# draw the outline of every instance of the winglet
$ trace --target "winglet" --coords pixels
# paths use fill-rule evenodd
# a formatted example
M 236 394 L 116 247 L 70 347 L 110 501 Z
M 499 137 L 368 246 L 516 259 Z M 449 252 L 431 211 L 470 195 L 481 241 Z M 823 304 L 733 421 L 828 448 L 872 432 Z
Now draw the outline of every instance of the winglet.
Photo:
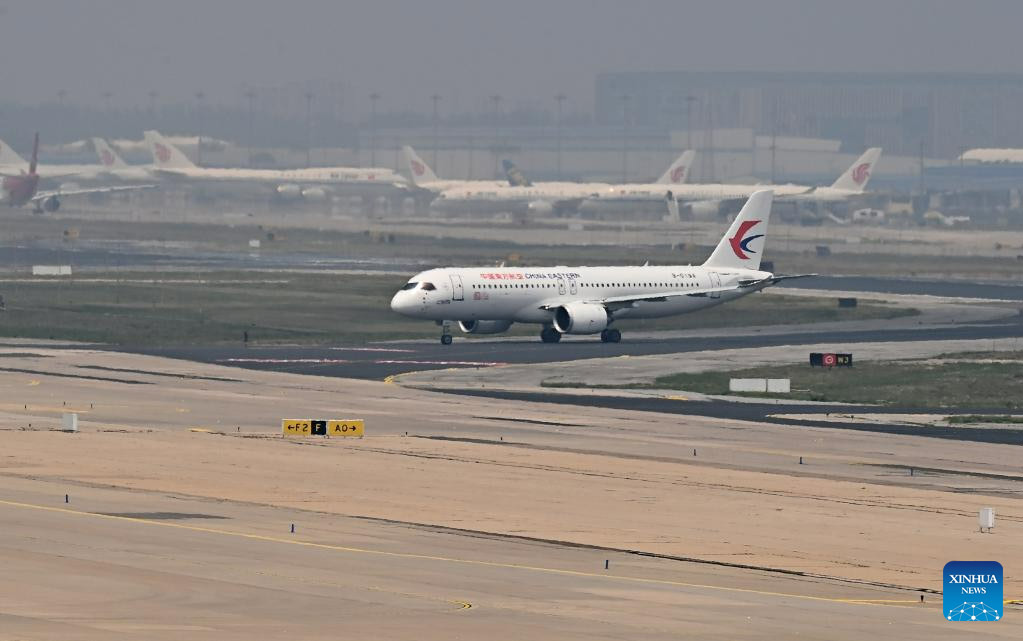
M 36 132 L 34 138 L 33 149 L 31 158 L 29 166 L 29 175 L 35 175 L 37 171 L 38 160 L 39 140 L 39 134 L 40 133 Z
M 421 185 L 425 183 L 437 182 L 439 179 L 432 169 L 422 159 L 414 150 L 411 146 L 407 145 L 403 147 L 403 151 L 411 178 L 414 185 Z
M 705 267 L 759 269 L 766 240 L 769 219 L 773 197 L 773 190 L 760 190 L 751 195 L 714 251 L 704 264 Z
M 688 182 L 690 171 L 695 155 L 695 151 L 691 150 L 686 150 L 672 163 L 656 182 L 656 184 L 683 184 Z
M 118 169 L 127 167 L 127 165 L 123 160 L 104 139 L 96 137 L 92 139 L 94 149 L 102 165 L 109 169 Z
M 195 168 L 196 166 L 186 155 L 155 130 L 144 131 L 144 136 L 152 154 L 154 165 L 160 169 L 174 169 Z
M 875 147 L 867 149 L 833 184 L 832 188 L 858 192 L 864 191 L 882 152 L 881 148 Z

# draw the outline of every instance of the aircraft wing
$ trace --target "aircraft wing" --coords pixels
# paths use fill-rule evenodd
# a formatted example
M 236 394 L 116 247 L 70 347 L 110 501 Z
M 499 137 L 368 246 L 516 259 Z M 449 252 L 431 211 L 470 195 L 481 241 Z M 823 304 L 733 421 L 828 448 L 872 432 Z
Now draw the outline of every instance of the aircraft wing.
M 816 277 L 819 275 L 811 272 L 810 274 L 782 275 L 773 275 L 769 278 L 763 280 L 767 282 L 767 286 L 776 284 L 781 281 L 794 279 Z
M 64 190 L 53 190 L 38 192 L 33 197 L 30 202 L 37 205 L 41 202 L 52 197 L 62 198 L 70 196 L 77 196 L 94 194 L 111 193 L 152 189 L 158 188 L 156 184 L 145 184 L 143 185 L 128 185 L 108 186 L 88 188 L 80 188 Z
M 705 297 L 711 294 L 744 289 L 748 286 L 742 285 L 696 288 L 690 288 L 686 290 L 647 294 L 642 294 L 618 296 L 595 300 L 590 302 L 601 304 L 610 309 L 617 309 L 631 307 L 640 302 L 665 302 L 670 299 L 684 296 Z
M 771 286 L 783 280 L 816 276 L 818 274 L 803 274 L 799 275 L 779 275 L 761 279 L 740 281 L 735 285 L 728 286 L 693 288 L 657 293 L 617 296 L 585 301 L 592 304 L 600 304 L 609 310 L 613 310 L 631 307 L 640 302 L 665 302 L 673 298 L 677 298 L 682 296 L 705 297 L 711 294 L 755 288 L 760 289 Z M 559 303 L 552 305 L 542 305 L 541 309 L 552 309 L 561 305 Z
M 716 287 L 690 288 L 683 291 L 674 291 L 658 293 L 628 295 L 581 301 L 586 303 L 603 305 L 611 310 L 631 307 L 640 302 L 664 302 L 670 299 L 685 296 L 704 297 L 710 294 L 746 288 L 742 285 Z M 558 307 L 563 303 L 543 304 L 540 309 L 553 309 Z

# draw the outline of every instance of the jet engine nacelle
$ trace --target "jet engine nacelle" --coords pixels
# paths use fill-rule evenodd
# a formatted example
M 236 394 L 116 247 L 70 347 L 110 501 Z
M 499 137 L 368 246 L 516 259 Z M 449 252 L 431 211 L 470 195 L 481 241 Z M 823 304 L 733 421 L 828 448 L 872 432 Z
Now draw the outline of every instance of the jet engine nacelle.
M 276 192 L 279 197 L 285 199 L 298 199 L 302 197 L 302 190 L 299 185 L 291 184 L 283 184 L 276 187 Z
M 598 304 L 577 302 L 567 304 L 557 308 L 554 315 L 554 326 L 561 334 L 589 334 L 601 332 L 608 327 L 609 321 L 608 314 L 604 306 Z
M 539 200 L 528 203 L 528 210 L 531 214 L 542 215 L 551 215 L 554 211 L 554 207 L 550 202 L 542 200 Z
M 459 326 L 462 332 L 469 334 L 497 334 L 502 333 L 508 330 L 512 324 L 512 321 L 487 321 L 473 320 L 471 321 L 460 321 Z
M 52 213 L 58 211 L 61 204 L 59 199 L 55 196 L 51 196 L 44 199 L 41 204 L 41 208 L 46 212 Z
M 319 202 L 323 202 L 327 200 L 329 195 L 326 189 L 319 187 L 314 187 L 301 190 L 301 194 L 302 198 L 308 201 Z

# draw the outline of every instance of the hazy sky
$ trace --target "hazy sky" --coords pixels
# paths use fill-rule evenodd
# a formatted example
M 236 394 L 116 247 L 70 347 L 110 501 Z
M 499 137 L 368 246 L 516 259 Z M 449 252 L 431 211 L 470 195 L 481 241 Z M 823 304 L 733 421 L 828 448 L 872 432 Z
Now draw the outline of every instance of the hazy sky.
M 649 0 L 418 0 L 414 1 L 262 0 L 0 0 L 0 99 L 28 103 L 51 98 L 63 87 L 70 101 L 101 104 L 103 91 L 113 91 L 112 104 L 146 104 L 148 91 L 156 88 L 165 102 L 183 101 L 202 88 L 211 102 L 236 103 L 245 85 L 266 86 L 307 81 L 340 80 L 353 88 L 358 108 L 368 110 L 368 93 L 381 92 L 381 111 L 401 107 L 426 111 L 434 91 L 466 108 L 488 94 L 501 93 L 507 105 L 523 102 L 546 105 L 562 90 L 579 109 L 590 110 L 595 73 L 611 70 L 1023 71 L 1023 52 L 1018 31 L 1023 21 L 1023 2 L 1016 0 L 720 0 L 702 2 Z

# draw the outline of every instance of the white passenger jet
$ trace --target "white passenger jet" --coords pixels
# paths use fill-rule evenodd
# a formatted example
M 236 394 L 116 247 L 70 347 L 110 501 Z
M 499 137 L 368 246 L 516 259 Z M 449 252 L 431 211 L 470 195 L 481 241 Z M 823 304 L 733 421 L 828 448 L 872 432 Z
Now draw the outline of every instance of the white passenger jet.
M 301 198 L 312 201 L 325 201 L 339 191 L 367 196 L 387 195 L 406 187 L 406 180 L 389 168 L 324 167 L 283 170 L 235 168 L 210 168 L 197 166 L 182 152 L 157 131 L 148 130 L 143 133 L 153 156 L 153 172 L 157 177 L 188 182 L 209 182 L 233 184 L 246 183 L 262 185 L 274 191 L 282 198 Z
M 92 139 L 93 147 L 102 165 L 110 176 L 122 181 L 153 181 L 152 165 L 128 165 L 109 144 L 106 140 L 98 137 Z
M 540 324 L 542 342 L 557 343 L 563 334 L 599 334 L 603 342 L 618 343 L 622 333 L 612 325 L 621 319 L 664 317 L 696 311 L 745 296 L 793 276 L 780 276 L 759 269 L 765 244 L 773 193 L 768 190 L 754 192 L 704 265 L 602 267 L 496 268 L 439 268 L 416 274 L 394 296 L 390 305 L 395 312 L 409 317 L 433 320 L 444 325 L 441 342 L 446 345 L 453 341 L 447 326 L 455 320 L 463 332 L 471 334 L 497 334 L 507 331 L 514 322 Z
M 433 170 L 417 153 L 411 146 L 406 145 L 402 147 L 404 157 L 414 186 L 419 189 L 431 192 L 436 195 L 446 190 L 460 188 L 495 189 L 505 186 L 509 186 L 510 182 L 506 180 L 475 180 L 441 179 Z
M 560 216 L 576 212 L 586 200 L 598 199 L 606 195 L 611 195 L 614 186 L 607 183 L 583 183 L 560 181 L 546 181 L 486 188 L 471 184 L 451 187 L 440 192 L 431 205 L 434 209 L 451 213 L 466 211 L 480 212 L 485 211 L 524 213 L 539 215 L 555 214 Z M 693 151 L 685 151 L 671 163 L 657 182 L 649 184 L 655 187 L 658 198 L 663 199 L 677 185 L 682 185 L 687 179 L 694 155 Z M 513 164 L 506 161 L 506 169 L 515 169 Z
M 39 164 L 36 169 L 36 174 L 43 180 L 62 180 L 93 181 L 109 179 L 110 173 L 106 167 L 100 164 Z M 0 175 L 14 175 L 22 172 L 29 163 L 2 140 L 0 140 Z
M 743 200 L 758 190 L 769 189 L 773 191 L 777 200 L 822 203 L 839 201 L 861 195 L 864 191 L 882 152 L 881 148 L 869 148 L 830 186 L 813 186 L 793 184 L 756 184 L 706 183 L 669 186 L 660 183 L 611 185 L 608 190 L 594 193 L 580 206 L 583 211 L 599 211 L 605 209 L 627 210 L 645 203 L 658 203 L 670 198 L 687 204 L 696 217 L 718 214 L 723 202 Z
M 13 208 L 19 208 L 31 203 L 36 213 L 55 212 L 60 208 L 62 200 L 66 197 L 114 193 L 154 188 L 154 185 L 108 186 L 85 188 L 66 186 L 56 190 L 39 191 L 40 176 L 38 169 L 39 135 L 37 131 L 34 138 L 33 149 L 27 172 L 22 168 L 17 168 L 17 173 L 9 173 L 9 169 L 0 170 L 0 204 Z

